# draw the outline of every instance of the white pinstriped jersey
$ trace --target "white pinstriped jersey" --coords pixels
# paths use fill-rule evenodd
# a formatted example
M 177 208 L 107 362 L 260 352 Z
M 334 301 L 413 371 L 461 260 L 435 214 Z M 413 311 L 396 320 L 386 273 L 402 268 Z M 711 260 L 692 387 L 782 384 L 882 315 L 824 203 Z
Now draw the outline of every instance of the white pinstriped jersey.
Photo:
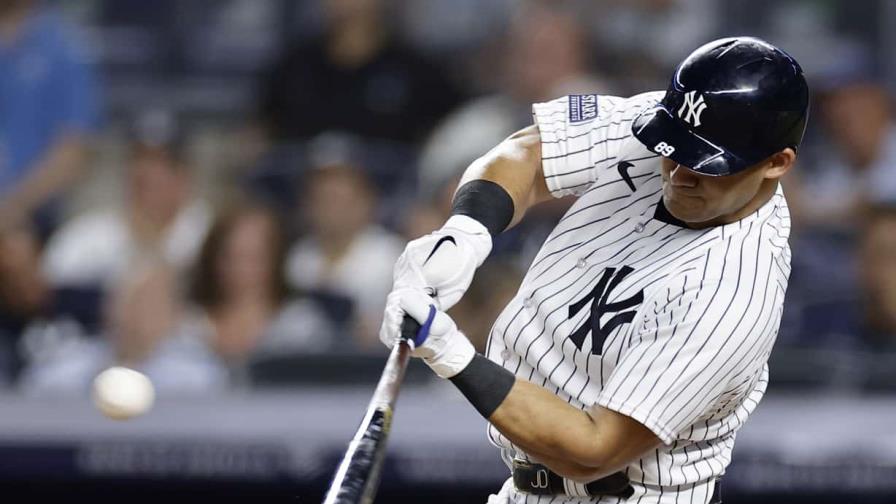
M 780 188 L 770 201 L 748 217 L 726 225 L 698 230 L 683 227 L 662 205 L 661 159 L 631 135 L 631 123 L 638 113 L 656 104 L 663 97 L 660 91 L 627 98 L 591 95 L 566 97 L 533 106 L 541 136 L 543 165 L 548 187 L 555 196 L 574 194 L 579 197 L 548 237 L 530 267 L 517 294 L 496 321 L 490 334 L 487 356 L 520 377 L 543 386 L 580 409 L 597 404 L 637 419 L 665 443 L 625 469 L 636 491 L 630 503 L 707 503 L 716 478 L 722 475 L 730 461 L 735 436 L 764 394 L 768 376 L 767 360 L 777 335 L 790 268 L 789 211 Z M 495 429 L 489 427 L 489 438 L 501 448 L 504 459 L 525 456 Z M 525 503 L 575 503 L 596 502 L 588 498 L 527 496 Z M 604 498 L 601 503 L 619 502 L 617 498 Z

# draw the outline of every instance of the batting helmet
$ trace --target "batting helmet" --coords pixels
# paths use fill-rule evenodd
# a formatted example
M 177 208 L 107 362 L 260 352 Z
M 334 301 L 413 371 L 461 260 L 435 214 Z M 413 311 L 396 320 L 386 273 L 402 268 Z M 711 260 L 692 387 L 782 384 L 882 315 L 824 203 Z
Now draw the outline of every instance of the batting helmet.
M 647 148 L 699 173 L 717 176 L 728 175 L 742 170 L 787 147 L 797 149 L 804 135 L 809 105 L 808 87 L 801 68 L 791 56 L 767 42 L 751 37 L 735 37 L 713 41 L 695 50 L 677 68 L 664 97 L 658 105 L 640 114 L 631 125 L 633 133 Z

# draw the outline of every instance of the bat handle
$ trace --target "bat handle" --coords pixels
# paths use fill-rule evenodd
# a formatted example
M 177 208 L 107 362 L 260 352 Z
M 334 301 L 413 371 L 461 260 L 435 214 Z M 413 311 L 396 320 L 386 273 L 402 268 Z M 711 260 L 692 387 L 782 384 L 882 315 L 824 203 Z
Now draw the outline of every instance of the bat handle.
M 404 316 L 401 328 L 401 336 L 402 340 L 409 340 L 413 341 L 416 337 L 418 332 L 421 328 L 421 324 L 419 323 L 409 315 L 404 315 Z

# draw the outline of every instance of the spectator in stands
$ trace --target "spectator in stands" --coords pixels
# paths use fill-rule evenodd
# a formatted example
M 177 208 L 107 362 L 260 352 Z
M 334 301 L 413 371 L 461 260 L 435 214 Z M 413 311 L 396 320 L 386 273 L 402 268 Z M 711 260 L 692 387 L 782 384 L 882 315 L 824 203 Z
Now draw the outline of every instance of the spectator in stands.
M 532 122 L 531 104 L 571 93 L 607 93 L 609 85 L 590 75 L 588 64 L 588 51 L 582 25 L 573 12 L 541 3 L 529 2 L 516 16 L 506 37 L 504 53 L 498 58 L 498 92 L 474 99 L 462 105 L 441 122 L 425 143 L 420 162 L 420 187 L 424 190 L 434 190 L 460 174 L 472 162 L 509 134 Z
M 190 287 L 192 302 L 196 305 L 187 330 L 206 342 L 231 371 L 231 378 L 235 384 L 241 384 L 251 360 L 284 353 L 325 351 L 334 343 L 336 329 L 331 325 L 317 304 L 307 298 L 291 295 L 284 272 L 286 243 L 281 224 L 267 207 L 239 206 L 219 216 L 202 246 Z
M 287 273 L 290 284 L 304 290 L 334 294 L 350 299 L 353 303 L 356 343 L 359 347 L 378 350 L 377 335 L 386 297 L 392 286 L 392 266 L 404 248 L 404 241 L 376 223 L 376 192 L 361 168 L 353 164 L 341 162 L 334 164 L 324 164 L 310 171 L 304 183 L 303 198 L 308 234 L 297 241 L 289 251 Z
M 795 171 L 788 187 L 793 195 L 791 207 L 795 219 L 800 221 L 798 228 L 814 231 L 834 232 L 851 234 L 858 226 L 858 219 L 868 204 L 896 200 L 896 124 L 894 120 L 891 99 L 882 81 L 875 77 L 867 48 L 859 47 L 842 54 L 826 68 L 813 75 L 818 114 L 824 137 L 807 159 L 809 163 L 804 169 Z
M 40 262 L 41 250 L 40 239 L 32 228 L 24 226 L 0 230 L 0 384 L 14 382 L 30 355 L 69 337 L 80 337 L 84 332 L 97 330 L 100 324 L 101 294 L 97 289 L 60 287 L 51 285 L 42 271 Z
M 863 333 L 866 343 L 876 349 L 896 350 L 896 202 L 885 205 L 876 206 L 866 214 L 859 261 L 863 291 L 862 305 L 865 311 L 865 325 Z
M 627 96 L 645 89 L 664 89 L 668 83 L 668 76 L 683 57 L 696 47 L 719 36 L 727 4 L 732 2 L 719 2 L 715 0 L 589 0 L 580 4 L 584 7 L 579 15 L 586 20 L 589 33 L 593 36 L 593 45 L 599 52 L 601 68 L 617 77 L 622 88 L 621 95 Z M 649 33 L 651 43 L 644 43 L 644 33 Z M 789 2 L 768 2 L 772 4 Z
M 49 304 L 49 288 L 41 274 L 39 262 L 39 244 L 33 233 L 28 229 L 21 227 L 0 231 L 0 383 L 14 382 L 24 362 L 19 347 L 21 336 L 31 321 L 43 317 Z
M 134 258 L 151 251 L 158 253 L 182 272 L 191 266 L 211 219 L 211 212 L 207 203 L 196 196 L 185 149 L 185 138 L 171 115 L 161 111 L 152 111 L 140 117 L 135 123 L 130 140 L 124 207 L 99 209 L 89 212 L 70 221 L 51 237 L 46 250 L 45 267 L 49 280 L 55 285 L 107 285 L 115 282 L 127 269 Z
M 42 239 L 55 227 L 60 199 L 65 188 L 81 177 L 87 160 L 89 141 L 98 124 L 98 99 L 95 79 L 80 41 L 54 10 L 47 8 L 43 2 L 28 0 L 7 0 L 0 3 L 0 129 L 0 227 L 11 226 L 23 219 L 34 220 Z
M 394 35 L 384 0 L 323 0 L 324 30 L 320 37 L 309 43 L 301 43 L 288 49 L 275 64 L 262 85 L 260 118 L 269 136 L 276 141 L 294 141 L 307 139 L 325 131 L 344 131 L 375 139 L 412 143 L 419 141 L 440 118 L 457 103 L 459 94 L 440 68 L 427 62 Z
M 222 389 L 227 385 L 224 369 L 201 341 L 179 332 L 181 317 L 181 303 L 175 270 L 156 258 L 147 258 L 133 266 L 126 276 L 122 277 L 108 298 L 105 330 L 100 337 L 86 338 L 67 338 L 37 355 L 22 375 L 20 385 L 23 391 L 30 394 L 82 394 L 88 391 L 91 381 L 102 370 L 113 365 L 123 365 L 139 370 L 150 378 L 159 392 L 166 394 L 196 393 Z
M 851 334 L 853 344 L 860 330 L 860 315 L 851 314 L 851 308 L 864 294 L 859 280 L 864 273 L 858 246 L 863 228 L 863 220 L 867 207 L 883 202 L 896 200 L 896 129 L 889 96 L 875 74 L 868 49 L 861 45 L 842 42 L 831 45 L 809 75 L 816 102 L 814 108 L 817 128 L 811 129 L 800 169 L 792 172 L 783 182 L 794 223 L 791 239 L 793 251 L 793 269 L 788 290 L 791 301 L 790 317 L 799 312 L 799 339 L 810 344 L 839 345 L 850 340 L 841 336 L 826 338 L 826 334 Z M 784 340 L 794 337 L 794 331 L 785 331 Z
M 505 51 L 500 59 L 499 92 L 471 100 L 449 115 L 436 129 L 424 145 L 420 161 L 419 188 L 427 193 L 423 200 L 434 198 L 447 187 L 452 193 L 457 179 L 467 166 L 508 135 L 532 122 L 532 103 L 545 101 L 570 93 L 611 93 L 610 84 L 590 73 L 587 42 L 582 24 L 575 11 L 561 4 L 527 1 L 513 20 L 505 42 Z M 521 264 L 528 264 L 550 230 L 572 201 L 568 198 L 537 207 L 521 225 L 496 239 L 493 254 L 509 253 L 518 256 Z

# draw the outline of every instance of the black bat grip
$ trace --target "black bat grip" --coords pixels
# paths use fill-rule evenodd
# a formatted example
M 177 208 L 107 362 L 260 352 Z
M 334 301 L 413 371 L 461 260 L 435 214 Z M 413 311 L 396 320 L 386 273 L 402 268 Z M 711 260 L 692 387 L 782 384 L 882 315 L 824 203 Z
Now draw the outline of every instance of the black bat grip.
M 401 336 L 402 340 L 409 340 L 413 341 L 422 325 L 410 316 L 406 314 L 404 316 L 401 328 Z

